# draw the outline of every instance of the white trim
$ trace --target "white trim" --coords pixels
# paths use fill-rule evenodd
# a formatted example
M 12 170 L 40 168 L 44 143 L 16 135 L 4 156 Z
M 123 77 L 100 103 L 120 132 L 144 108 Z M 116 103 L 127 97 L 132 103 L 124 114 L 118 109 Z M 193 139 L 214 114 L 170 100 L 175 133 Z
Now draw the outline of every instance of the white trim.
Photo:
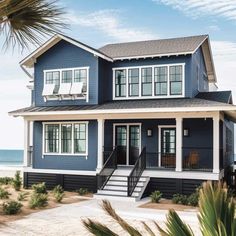
M 42 158 L 45 158 L 45 156 L 73 156 L 71 157 L 78 156 L 85 157 L 87 161 L 88 155 L 88 127 L 89 121 L 68 121 L 66 122 L 42 122 L 43 127 L 42 132 Z M 48 124 L 53 124 L 51 125 L 58 124 L 59 126 L 59 152 L 55 153 L 49 153 L 45 152 L 45 125 L 47 125 Z M 86 149 L 85 153 L 75 153 L 73 143 L 74 145 L 74 124 L 85 124 L 86 126 Z M 72 126 L 72 148 L 71 153 L 62 153 L 61 150 L 61 125 L 63 125 L 64 124 L 71 124 Z
M 98 132 L 97 136 L 98 140 L 97 157 L 97 170 L 101 170 L 104 163 L 103 156 L 104 139 L 104 121 L 105 123 L 104 119 L 99 119 L 97 120 L 98 124 L 97 123 L 98 127 Z
M 220 125 L 219 120 L 220 122 L 220 117 L 218 116 L 214 117 L 213 118 L 213 173 L 219 173 L 220 171 L 220 158 L 219 154 L 220 148 Z
M 155 178 L 162 178 L 181 179 L 190 179 L 209 180 L 218 180 L 222 179 L 223 173 L 224 172 L 218 173 L 207 172 L 195 171 L 179 171 L 161 170 L 151 170 L 145 169 L 142 175 L 143 176 L 147 176 Z
M 176 125 L 158 125 L 158 167 L 161 167 L 161 137 L 162 139 L 161 134 L 161 129 L 164 128 L 175 128 L 176 130 Z
M 121 60 L 125 60 L 128 59 L 126 60 L 137 59 L 142 59 L 140 58 L 144 59 L 149 58 L 160 57 L 158 58 L 165 57 L 176 56 L 185 55 L 192 54 L 195 52 L 193 51 L 188 51 L 184 52 L 172 53 L 154 54 L 146 55 L 138 56 L 134 56 L 118 57 L 113 57 L 113 61 Z
M 182 151 L 183 145 L 183 118 L 178 117 L 178 118 L 174 119 L 176 120 L 176 171 L 182 171 L 182 159 L 183 155 Z
M 48 173 L 61 174 L 78 175 L 92 175 L 94 176 L 98 173 L 95 171 L 91 171 L 75 170 L 68 170 L 52 169 L 37 169 L 26 167 L 27 168 L 23 168 L 23 172 L 27 172 L 40 173 Z
M 23 166 L 29 166 L 29 153 L 30 137 L 30 121 L 29 121 L 25 119 L 24 120 L 24 153 Z
M 116 140 L 115 139 L 116 132 L 115 134 L 116 130 L 116 126 L 126 126 L 127 130 L 126 143 L 127 148 L 126 155 L 126 166 L 129 166 L 129 132 L 130 126 L 139 126 L 140 137 L 139 138 L 139 154 L 140 154 L 142 150 L 141 151 L 142 144 L 141 146 L 142 138 L 142 123 L 113 123 L 113 146 L 117 146 L 115 144 Z
M 158 99 L 167 98 L 180 98 L 185 97 L 185 63 L 172 63 L 170 64 L 147 65 L 143 66 L 121 67 L 117 67 L 112 68 L 113 72 L 113 80 L 112 78 L 113 84 L 113 89 L 112 94 L 113 100 L 130 100 L 143 99 L 160 98 Z M 169 67 L 171 67 L 172 66 L 182 66 L 182 94 L 180 95 L 172 95 L 170 94 L 170 90 Z M 154 68 L 156 68 L 157 67 L 167 67 L 167 95 L 162 95 L 160 96 L 155 94 L 154 87 L 155 89 L 154 76 Z M 117 70 L 125 70 L 126 72 L 126 96 L 124 97 L 116 97 L 115 90 L 116 89 L 115 82 L 115 71 Z M 142 87 L 141 70 L 144 68 L 151 68 L 152 70 L 152 95 L 150 96 L 143 96 L 142 93 Z M 130 69 L 139 69 L 139 96 L 129 96 L 128 90 L 129 91 L 128 71 Z
M 86 83 L 86 96 L 80 97 L 79 97 L 72 95 L 69 93 L 67 94 L 71 97 L 65 97 L 60 94 L 61 93 L 55 94 L 53 94 L 52 97 L 48 96 L 45 96 L 45 101 L 50 100 L 74 100 L 74 99 L 78 100 L 82 99 L 83 101 L 85 98 L 87 103 L 89 100 L 89 71 L 90 67 L 88 66 L 84 66 L 82 67 L 62 68 L 54 69 L 49 69 L 43 70 L 44 80 L 43 78 L 44 84 L 43 83 L 44 87 L 46 83 L 46 73 L 51 72 L 59 72 L 59 82 L 60 80 L 59 86 L 61 86 L 62 82 L 62 72 L 65 71 L 71 70 L 72 72 L 72 78 L 71 85 L 77 82 L 74 82 L 74 75 L 76 70 L 86 70 L 86 76 L 87 74 Z
M 24 65 L 28 67 L 32 67 L 34 62 L 35 62 L 36 58 L 43 54 L 45 52 L 53 46 L 63 39 L 64 40 L 82 49 L 91 53 L 108 61 L 113 62 L 113 59 L 109 57 L 102 53 L 101 53 L 94 49 L 89 46 L 83 44 L 77 41 L 75 41 L 62 35 L 58 34 L 57 34 L 50 39 L 40 47 L 33 52 L 25 58 L 20 62 L 20 65 Z

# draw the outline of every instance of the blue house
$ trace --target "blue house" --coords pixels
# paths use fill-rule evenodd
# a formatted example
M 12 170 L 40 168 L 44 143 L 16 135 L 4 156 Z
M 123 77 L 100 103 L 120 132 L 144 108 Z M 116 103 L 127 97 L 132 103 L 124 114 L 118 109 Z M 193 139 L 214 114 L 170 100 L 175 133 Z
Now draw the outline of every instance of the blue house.
M 86 188 L 95 193 L 96 198 L 113 197 L 136 200 L 158 189 L 167 197 L 171 197 L 174 193 L 191 194 L 203 181 L 212 180 L 228 179 L 234 160 L 234 123 L 236 119 L 236 107 L 233 105 L 231 91 L 217 91 L 216 77 L 209 39 L 207 35 L 168 39 L 112 44 L 96 49 L 63 35 L 56 35 L 20 62 L 21 66 L 31 77 L 30 87 L 32 94 L 32 103 L 29 107 L 10 112 L 11 115 L 23 117 L 25 126 L 24 171 L 24 186 L 28 187 L 35 183 L 44 181 L 50 189 L 59 184 L 67 190 Z M 29 68 L 34 71 L 33 76 L 27 72 Z

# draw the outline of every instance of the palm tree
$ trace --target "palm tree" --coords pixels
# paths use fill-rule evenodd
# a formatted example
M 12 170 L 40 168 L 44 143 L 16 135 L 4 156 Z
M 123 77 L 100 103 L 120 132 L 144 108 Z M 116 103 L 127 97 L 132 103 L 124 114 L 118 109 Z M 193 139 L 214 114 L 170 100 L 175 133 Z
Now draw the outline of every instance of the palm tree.
M 209 181 L 204 183 L 200 191 L 199 200 L 199 212 L 198 217 L 201 231 L 203 236 L 235 236 L 236 234 L 235 201 L 232 197 L 231 198 L 226 185 L 220 182 L 213 184 Z M 167 230 L 163 230 L 155 221 L 154 224 L 162 236 L 174 236 L 178 235 L 183 236 L 194 236 L 194 234 L 190 227 L 183 222 L 178 215 L 174 210 L 170 210 L 167 216 L 166 229 Z M 120 217 L 116 213 L 109 202 L 104 200 L 102 204 L 103 210 L 115 220 L 129 235 L 134 236 L 141 236 L 138 230 L 133 227 Z M 117 234 L 115 233 L 105 225 L 90 219 L 82 221 L 84 225 L 88 230 L 88 231 L 97 236 L 117 236 Z M 155 236 L 155 233 L 153 231 L 146 223 L 142 222 L 144 228 L 150 236 Z
M 64 13 L 63 9 L 56 5 L 56 1 L 46 0 L 0 0 L 0 35 L 5 35 L 5 40 L 4 47 L 14 46 L 13 48 L 17 45 L 22 49 L 29 47 L 29 45 L 33 44 L 39 45 L 42 41 L 44 36 L 49 36 L 58 32 L 59 32 L 67 26 L 63 21 L 62 17 Z

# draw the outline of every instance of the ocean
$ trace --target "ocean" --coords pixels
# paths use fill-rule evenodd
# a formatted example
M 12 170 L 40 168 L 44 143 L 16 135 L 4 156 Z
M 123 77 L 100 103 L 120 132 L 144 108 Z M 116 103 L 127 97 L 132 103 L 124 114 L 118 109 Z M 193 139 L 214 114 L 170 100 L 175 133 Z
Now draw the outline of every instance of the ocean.
M 0 166 L 4 165 L 5 166 L 15 166 L 22 165 L 23 163 L 23 150 L 6 150 L 0 149 Z

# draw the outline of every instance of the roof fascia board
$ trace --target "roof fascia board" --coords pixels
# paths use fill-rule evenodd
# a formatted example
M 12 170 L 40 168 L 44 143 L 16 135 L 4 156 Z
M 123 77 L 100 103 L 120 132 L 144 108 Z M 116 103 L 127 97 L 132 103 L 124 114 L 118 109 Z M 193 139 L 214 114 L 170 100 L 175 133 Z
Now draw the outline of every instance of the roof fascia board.
M 114 57 L 113 59 L 114 61 L 119 60 L 124 60 L 139 59 L 147 58 L 162 57 L 167 56 L 167 57 L 171 56 L 175 56 L 184 55 L 192 54 L 195 52 L 193 51 L 190 51 L 186 52 L 174 53 L 158 54 L 148 55 L 138 56 L 122 57 Z

